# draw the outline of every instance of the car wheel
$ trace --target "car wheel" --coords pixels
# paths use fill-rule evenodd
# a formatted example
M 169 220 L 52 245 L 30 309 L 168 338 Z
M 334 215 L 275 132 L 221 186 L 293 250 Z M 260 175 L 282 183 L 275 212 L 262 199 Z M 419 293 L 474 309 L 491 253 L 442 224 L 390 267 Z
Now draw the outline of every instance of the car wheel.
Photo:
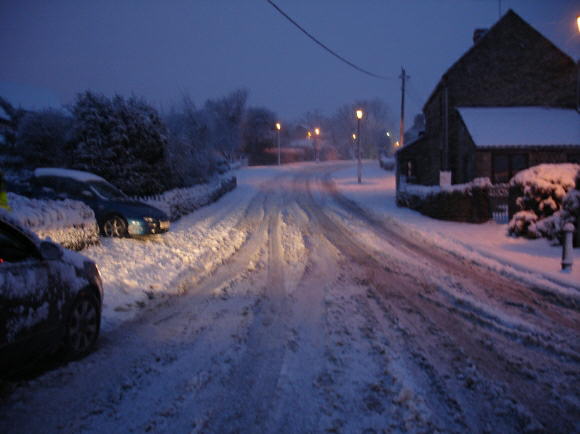
M 118 216 L 114 216 L 106 221 L 103 226 L 103 231 L 106 236 L 111 237 L 125 237 L 127 234 L 127 224 L 124 219 Z
M 99 335 L 100 325 L 100 314 L 99 303 L 94 295 L 86 294 L 80 294 L 73 304 L 66 324 L 65 337 L 65 353 L 68 358 L 75 359 L 83 356 L 90 352 L 94 346 Z

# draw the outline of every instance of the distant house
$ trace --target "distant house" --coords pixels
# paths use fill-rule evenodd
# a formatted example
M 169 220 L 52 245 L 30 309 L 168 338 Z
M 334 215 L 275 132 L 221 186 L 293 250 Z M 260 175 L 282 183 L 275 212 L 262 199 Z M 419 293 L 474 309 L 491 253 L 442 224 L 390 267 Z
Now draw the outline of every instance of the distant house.
M 488 177 L 495 183 L 505 183 L 518 171 L 540 163 L 580 162 L 580 115 L 577 110 L 576 91 L 577 64 L 510 9 L 490 30 L 478 29 L 474 34 L 474 45 L 456 62 L 444 74 L 424 106 L 425 130 L 418 138 L 397 152 L 398 174 L 406 177 L 407 181 L 425 185 L 438 185 L 441 179 L 450 178 L 453 184 L 465 183 L 479 177 Z

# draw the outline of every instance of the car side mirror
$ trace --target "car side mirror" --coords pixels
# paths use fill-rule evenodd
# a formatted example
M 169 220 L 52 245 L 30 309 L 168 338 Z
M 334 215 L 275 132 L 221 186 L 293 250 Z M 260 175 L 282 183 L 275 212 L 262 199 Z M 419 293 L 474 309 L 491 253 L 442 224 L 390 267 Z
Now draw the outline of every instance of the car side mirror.
M 46 241 L 42 241 L 40 245 L 40 253 L 43 259 L 48 260 L 56 260 L 61 259 L 63 253 L 60 246 L 52 242 Z

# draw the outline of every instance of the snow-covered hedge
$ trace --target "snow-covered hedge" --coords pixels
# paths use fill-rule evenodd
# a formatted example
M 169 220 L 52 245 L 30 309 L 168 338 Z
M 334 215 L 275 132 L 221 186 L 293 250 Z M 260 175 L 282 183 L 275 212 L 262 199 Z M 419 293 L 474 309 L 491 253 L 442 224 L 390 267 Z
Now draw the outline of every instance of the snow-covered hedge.
M 214 202 L 224 194 L 234 189 L 237 184 L 237 180 L 235 176 L 230 175 L 226 177 L 216 177 L 211 182 L 190 187 L 170 190 L 154 198 L 136 198 L 164 211 L 169 216 L 171 221 L 175 221 L 182 216 L 190 213 L 201 207 Z
M 397 204 L 416 210 L 427 216 L 444 220 L 478 223 L 487 221 L 490 217 L 489 187 L 491 184 L 488 178 L 478 178 L 469 183 L 446 186 L 426 186 L 402 183 L 397 194 Z
M 80 250 L 85 247 L 99 242 L 99 231 L 93 211 L 88 206 L 81 202 L 69 200 L 46 200 L 32 199 L 13 193 L 7 193 L 12 216 L 24 226 L 37 234 L 42 239 L 47 237 L 69 249 Z
M 558 239 L 565 224 L 569 222 L 577 224 L 577 217 L 580 210 L 580 200 L 578 190 L 580 171 L 580 164 L 565 163 L 567 164 L 542 164 L 520 172 L 510 181 L 510 194 L 517 196 L 516 206 L 519 211 L 514 214 L 508 226 L 508 232 L 512 235 L 533 238 L 544 237 L 550 239 Z

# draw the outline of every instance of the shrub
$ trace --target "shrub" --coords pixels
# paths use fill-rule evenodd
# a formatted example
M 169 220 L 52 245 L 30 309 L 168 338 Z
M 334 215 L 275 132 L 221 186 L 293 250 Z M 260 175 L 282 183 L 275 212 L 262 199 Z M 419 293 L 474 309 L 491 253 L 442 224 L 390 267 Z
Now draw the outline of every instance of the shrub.
M 574 223 L 578 215 L 578 189 L 578 175 L 580 171 L 580 164 L 544 164 L 530 168 L 518 173 L 510 182 L 510 191 L 519 191 L 520 195 L 516 200 L 516 205 L 519 211 L 514 214 L 508 227 L 508 234 L 516 236 L 525 236 L 529 238 L 535 238 L 544 237 L 550 239 L 558 239 L 565 223 L 570 222 Z

